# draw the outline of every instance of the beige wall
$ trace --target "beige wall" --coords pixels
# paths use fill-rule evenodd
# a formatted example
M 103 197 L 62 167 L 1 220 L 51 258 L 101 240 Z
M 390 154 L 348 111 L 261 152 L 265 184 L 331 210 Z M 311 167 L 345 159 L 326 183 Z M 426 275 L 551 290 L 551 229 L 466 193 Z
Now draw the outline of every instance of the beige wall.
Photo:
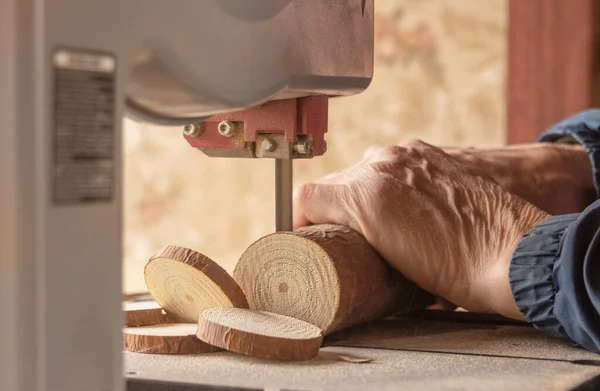
M 295 182 L 300 184 L 356 162 L 368 146 L 398 143 L 407 138 L 419 138 L 438 145 L 462 145 L 466 146 L 499 145 L 504 142 L 505 112 L 504 95 L 507 13 L 506 0 L 376 0 L 376 63 L 374 79 L 369 89 L 361 95 L 332 101 L 328 137 L 329 150 L 323 158 L 295 162 Z M 190 247 L 204 253 L 231 271 L 238 257 L 251 242 L 273 230 L 274 214 L 274 178 L 272 161 L 212 159 L 191 148 L 182 138 L 179 130 L 144 126 L 125 120 L 125 234 L 124 289 L 128 292 L 144 291 L 143 266 L 150 255 L 165 244 L 176 244 Z

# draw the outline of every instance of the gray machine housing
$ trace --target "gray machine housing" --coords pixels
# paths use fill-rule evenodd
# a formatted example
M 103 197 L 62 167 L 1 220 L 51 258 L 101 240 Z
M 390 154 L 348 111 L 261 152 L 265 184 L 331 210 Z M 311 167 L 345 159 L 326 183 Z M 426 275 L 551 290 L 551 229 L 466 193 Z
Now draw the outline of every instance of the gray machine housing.
M 14 391 L 97 391 L 120 390 L 124 388 L 121 327 L 122 189 L 121 119 L 125 116 L 166 125 L 183 125 L 213 114 L 254 106 L 270 100 L 321 94 L 341 96 L 362 92 L 369 85 L 373 70 L 373 3 L 359 0 L 103 0 L 1 0 L 0 5 L 0 244 L 0 301 L 1 315 L 0 389 Z

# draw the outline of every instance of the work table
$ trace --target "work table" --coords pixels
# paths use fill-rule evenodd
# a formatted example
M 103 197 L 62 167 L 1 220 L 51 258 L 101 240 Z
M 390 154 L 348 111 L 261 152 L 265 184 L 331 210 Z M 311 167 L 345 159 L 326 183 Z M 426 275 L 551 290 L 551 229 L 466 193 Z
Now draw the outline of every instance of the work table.
M 367 325 L 336 333 L 326 339 L 326 345 L 313 360 L 295 363 L 268 361 L 226 352 L 213 353 L 200 356 L 182 355 L 178 356 L 125 353 L 125 373 L 128 380 L 128 391 L 261 390 L 276 391 L 353 390 L 508 390 L 590 390 L 600 388 L 600 356 L 582 349 L 570 346 L 527 325 L 494 316 L 465 313 L 453 313 L 422 311 L 408 316 L 384 319 Z M 373 360 L 361 363 L 345 361 L 354 358 Z

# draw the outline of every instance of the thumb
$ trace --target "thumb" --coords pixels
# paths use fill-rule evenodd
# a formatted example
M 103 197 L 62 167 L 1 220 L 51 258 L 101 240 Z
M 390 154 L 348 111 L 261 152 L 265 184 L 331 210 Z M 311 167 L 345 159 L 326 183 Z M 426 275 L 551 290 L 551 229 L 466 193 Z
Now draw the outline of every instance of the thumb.
M 293 223 L 294 229 L 311 224 L 323 224 L 328 223 L 344 225 L 348 225 L 349 220 L 344 201 L 345 197 L 343 192 L 347 189 L 345 186 L 330 184 L 303 184 L 296 188 L 293 195 Z

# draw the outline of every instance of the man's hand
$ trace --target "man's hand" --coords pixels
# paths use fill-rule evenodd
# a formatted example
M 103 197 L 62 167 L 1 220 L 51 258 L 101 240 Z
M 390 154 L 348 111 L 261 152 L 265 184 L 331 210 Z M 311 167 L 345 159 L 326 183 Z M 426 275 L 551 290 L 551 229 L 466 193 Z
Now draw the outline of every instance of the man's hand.
M 413 141 L 404 145 L 368 151 L 360 162 L 342 172 L 331 174 L 314 183 L 299 186 L 294 194 L 295 208 L 294 222 L 296 227 L 312 223 L 335 223 L 349 226 L 363 234 L 367 239 L 390 264 L 421 287 L 457 305 L 472 311 L 493 312 L 517 319 L 523 319 L 512 297 L 508 276 L 509 263 L 516 244 L 526 232 L 549 215 L 488 179 L 478 168 L 453 157 L 439 149 L 418 141 Z
M 482 174 L 493 180 L 509 191 L 519 196 L 543 210 L 553 215 L 566 214 L 580 212 L 595 201 L 596 193 L 593 184 L 593 178 L 590 160 L 585 149 L 581 145 L 553 144 L 527 144 L 488 149 L 443 148 L 445 152 L 458 159 L 471 164 L 479 169 Z

